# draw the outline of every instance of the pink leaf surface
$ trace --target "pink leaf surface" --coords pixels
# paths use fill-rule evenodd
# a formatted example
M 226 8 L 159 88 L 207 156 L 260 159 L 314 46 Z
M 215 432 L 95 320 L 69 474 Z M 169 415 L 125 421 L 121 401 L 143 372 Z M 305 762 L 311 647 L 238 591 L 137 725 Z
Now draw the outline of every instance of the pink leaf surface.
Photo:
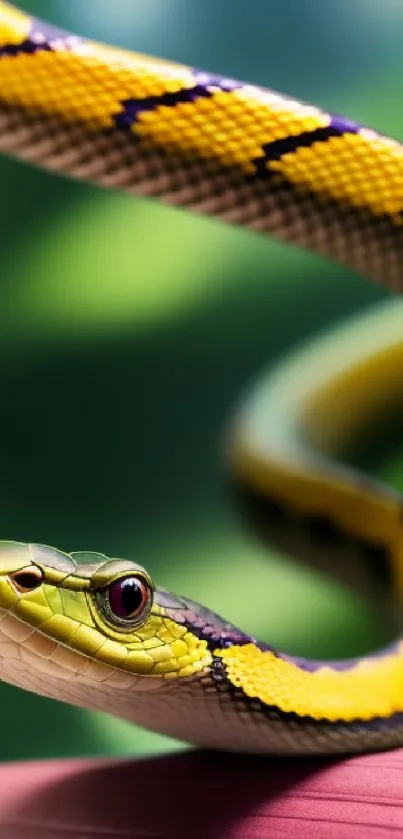
M 4 764 L 0 767 L 0 839 L 133 839 L 288 839 L 387 839 L 403 835 L 403 749 L 390 752 L 337 760 L 300 760 L 256 759 L 241 756 L 198 752 L 184 752 L 153 758 L 123 761 L 90 760 L 35 762 Z

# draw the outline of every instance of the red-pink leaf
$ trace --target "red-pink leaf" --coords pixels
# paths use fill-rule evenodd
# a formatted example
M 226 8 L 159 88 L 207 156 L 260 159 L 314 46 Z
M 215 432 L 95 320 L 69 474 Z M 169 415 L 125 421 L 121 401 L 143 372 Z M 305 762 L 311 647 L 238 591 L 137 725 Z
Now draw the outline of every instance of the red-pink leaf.
M 390 752 L 337 760 L 281 760 L 197 752 L 176 753 L 161 757 L 124 761 L 61 761 L 12 764 L 0 766 L 0 839 L 345 839 L 397 839 L 403 831 L 403 749 Z

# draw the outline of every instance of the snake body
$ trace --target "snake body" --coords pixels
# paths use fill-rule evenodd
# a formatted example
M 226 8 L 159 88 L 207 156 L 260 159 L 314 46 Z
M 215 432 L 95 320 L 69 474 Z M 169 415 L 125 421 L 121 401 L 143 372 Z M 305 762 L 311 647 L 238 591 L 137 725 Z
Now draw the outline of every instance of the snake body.
M 157 198 L 263 232 L 328 255 L 397 291 L 402 290 L 403 210 L 403 148 L 400 143 L 325 111 L 264 89 L 175 64 L 105 46 L 59 31 L 0 0 L 0 150 L 29 162 L 108 187 Z M 247 635 L 203 606 L 155 587 L 144 569 L 132 562 L 94 554 L 69 554 L 39 545 L 3 541 L 0 545 L 0 675 L 3 680 L 32 691 L 89 708 L 99 709 L 192 743 L 231 750 L 285 754 L 352 752 L 403 745 L 403 640 L 369 656 L 338 662 L 312 661 L 283 654 Z M 337 459 L 341 450 L 362 432 L 371 416 L 377 419 L 401 385 L 403 309 L 397 302 L 370 321 L 351 324 L 292 358 L 258 384 L 235 418 L 228 449 L 236 488 L 263 528 L 284 508 L 306 523 L 344 534 L 364 546 L 364 555 L 386 575 L 398 597 L 403 591 L 403 500 L 398 493 L 365 478 Z

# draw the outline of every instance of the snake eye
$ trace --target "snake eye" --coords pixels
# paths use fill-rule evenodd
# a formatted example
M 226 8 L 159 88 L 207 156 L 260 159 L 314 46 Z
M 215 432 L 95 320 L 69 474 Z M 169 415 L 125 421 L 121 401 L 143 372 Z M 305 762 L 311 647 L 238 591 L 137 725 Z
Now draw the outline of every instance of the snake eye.
M 109 602 L 112 613 L 117 617 L 121 619 L 130 620 L 138 616 L 143 610 L 147 603 L 148 597 L 148 591 L 145 582 L 139 578 L 135 577 L 130 577 L 116 581 L 110 586 L 108 592 Z
M 9 575 L 16 589 L 21 593 L 26 593 L 37 588 L 42 584 L 43 578 L 43 573 L 37 566 L 32 566 L 28 568 L 19 570 Z
M 108 621 L 114 625 L 126 629 L 131 628 L 144 621 L 151 607 L 152 597 L 151 587 L 146 579 L 139 575 L 131 575 L 118 578 L 107 587 L 96 592 L 96 599 L 98 604 Z

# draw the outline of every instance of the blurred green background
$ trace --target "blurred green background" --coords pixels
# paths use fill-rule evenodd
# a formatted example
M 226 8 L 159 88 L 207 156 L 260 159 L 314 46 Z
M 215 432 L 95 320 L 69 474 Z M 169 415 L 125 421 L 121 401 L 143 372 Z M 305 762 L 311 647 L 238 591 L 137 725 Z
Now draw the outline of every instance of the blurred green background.
M 386 297 L 385 293 L 344 270 L 310 255 L 203 218 L 67 181 L 2 158 L 0 162 L 1 203 L 0 412 L 0 530 L 2 538 L 42 542 L 66 549 L 92 549 L 141 561 L 159 584 L 202 601 L 244 628 L 292 652 L 314 656 L 356 654 L 383 640 L 384 628 L 365 601 L 274 551 L 269 556 L 242 528 L 228 501 L 222 476 L 222 436 L 240 389 L 266 364 L 303 339 Z M 342 0 L 336 3 L 253 0 L 205 0 L 196 4 L 185 0 L 27 0 L 23 8 L 79 33 L 265 85 L 303 98 L 403 138 L 401 29 L 403 10 L 398 1 Z M 102 715 L 78 710 L 0 684 L 3 726 L 0 759 L 96 753 L 144 753 L 174 748 L 177 744 Z M 392 456 L 379 457 L 378 470 L 399 475 Z

